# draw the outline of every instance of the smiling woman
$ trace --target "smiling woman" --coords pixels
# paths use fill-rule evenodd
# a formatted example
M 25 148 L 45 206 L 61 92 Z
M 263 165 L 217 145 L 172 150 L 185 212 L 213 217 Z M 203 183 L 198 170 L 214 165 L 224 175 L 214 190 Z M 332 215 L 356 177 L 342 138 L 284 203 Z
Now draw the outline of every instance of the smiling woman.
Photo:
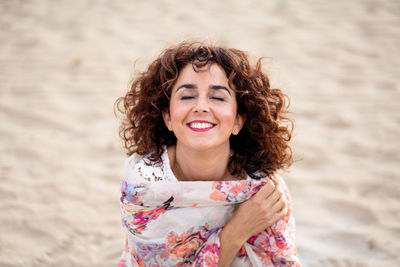
M 125 116 L 119 132 L 130 155 L 126 162 L 121 201 L 122 221 L 127 233 L 126 248 L 120 264 L 130 266 L 249 266 L 300 266 L 294 243 L 294 223 L 289 192 L 282 178 L 275 173 L 278 169 L 288 167 L 291 163 L 291 152 L 289 144 L 291 130 L 284 121 L 292 122 L 284 116 L 286 109 L 285 95 L 278 89 L 271 89 L 268 77 L 261 71 L 261 59 L 253 67 L 249 62 L 245 53 L 240 50 L 192 43 L 182 43 L 164 51 L 149 67 L 134 80 L 128 93 L 116 101 L 115 109 Z
M 175 84 L 172 88 L 169 109 L 163 112 L 165 122 L 169 130 L 173 132 L 177 139 L 175 147 L 177 156 L 183 150 L 189 153 L 204 152 L 211 154 L 217 153 L 221 151 L 229 153 L 230 149 L 229 138 L 234 130 L 237 132 L 242 128 L 244 121 L 242 116 L 237 113 L 237 106 L 235 92 L 229 88 L 228 79 L 224 71 L 219 65 L 211 63 L 195 71 L 191 64 L 186 65 L 181 71 L 179 76 Z M 204 179 L 221 178 L 214 173 L 203 173 Z M 193 178 L 200 179 L 198 172 Z M 187 164 L 179 164 L 182 166 L 187 166 Z

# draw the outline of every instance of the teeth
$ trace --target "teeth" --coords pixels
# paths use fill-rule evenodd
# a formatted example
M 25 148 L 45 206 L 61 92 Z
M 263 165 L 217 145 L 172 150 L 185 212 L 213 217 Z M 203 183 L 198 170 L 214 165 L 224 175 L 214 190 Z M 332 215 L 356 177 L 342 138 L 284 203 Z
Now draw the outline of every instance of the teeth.
M 190 127 L 192 128 L 201 129 L 210 128 L 214 126 L 210 123 L 206 123 L 202 122 L 203 123 L 190 123 Z

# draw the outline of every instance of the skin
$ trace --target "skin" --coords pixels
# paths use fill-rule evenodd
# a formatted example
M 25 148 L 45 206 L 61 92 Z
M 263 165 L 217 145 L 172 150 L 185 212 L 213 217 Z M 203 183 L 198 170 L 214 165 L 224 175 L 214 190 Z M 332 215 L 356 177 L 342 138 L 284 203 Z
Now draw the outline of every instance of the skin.
M 208 65 L 196 73 L 189 63 L 182 70 L 172 90 L 169 109 L 163 116 L 165 123 L 169 130 L 173 131 L 177 139 L 176 145 L 168 147 L 168 152 L 172 169 L 177 178 L 182 181 L 229 180 L 237 180 L 241 177 L 234 177 L 228 170 L 228 162 L 231 151 L 229 141 L 230 134 L 238 134 L 244 125 L 245 118 L 237 113 L 237 105 L 235 93 L 229 86 L 227 77 L 223 69 L 217 64 Z M 286 215 L 286 209 L 280 189 L 270 180 L 262 189 L 249 200 L 239 205 L 230 221 L 225 225 L 220 236 L 220 253 L 218 266 L 230 266 L 241 246 L 252 236 L 266 229 Z
M 173 131 L 177 139 L 176 147 L 168 151 L 174 154 L 171 160 L 171 166 L 173 170 L 181 180 L 212 180 L 233 179 L 227 169 L 227 164 L 220 164 L 228 162 L 230 150 L 229 138 L 233 131 L 239 132 L 244 123 L 243 117 L 237 114 L 237 105 L 235 93 L 228 85 L 228 79 L 222 68 L 216 64 L 209 65 L 197 72 L 193 71 L 191 63 L 183 68 L 172 90 L 170 101 L 169 112 L 165 112 L 163 115 L 166 126 Z M 212 126 L 203 131 L 199 131 L 191 127 L 191 123 L 197 122 L 208 123 Z

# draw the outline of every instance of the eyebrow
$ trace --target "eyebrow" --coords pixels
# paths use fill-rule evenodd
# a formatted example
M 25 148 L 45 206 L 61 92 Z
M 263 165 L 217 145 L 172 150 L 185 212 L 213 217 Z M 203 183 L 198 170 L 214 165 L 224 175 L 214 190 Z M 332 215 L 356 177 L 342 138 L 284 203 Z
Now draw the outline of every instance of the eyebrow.
M 227 87 L 219 85 L 212 85 L 208 87 L 210 88 L 208 89 L 217 90 L 221 90 L 219 89 L 226 90 L 229 94 L 230 96 L 231 94 L 231 93 Z M 182 84 L 184 85 L 180 85 L 176 90 L 177 91 L 183 88 L 192 89 L 196 89 L 197 87 L 196 85 L 192 84 Z
M 181 89 L 182 88 L 192 89 L 196 89 L 197 87 L 193 84 L 182 84 L 184 85 L 180 85 L 176 90 L 177 91 Z
M 226 90 L 229 94 L 230 96 L 231 94 L 231 93 L 227 87 L 218 85 L 213 85 L 208 88 L 210 89 L 217 90 L 221 89 Z

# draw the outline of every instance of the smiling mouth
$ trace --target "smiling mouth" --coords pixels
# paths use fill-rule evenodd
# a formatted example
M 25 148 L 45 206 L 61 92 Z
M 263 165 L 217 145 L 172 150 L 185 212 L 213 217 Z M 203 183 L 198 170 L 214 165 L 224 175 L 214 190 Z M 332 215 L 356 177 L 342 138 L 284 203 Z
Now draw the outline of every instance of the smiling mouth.
M 208 122 L 192 122 L 187 124 L 189 128 L 195 131 L 206 131 L 213 128 L 216 125 Z

